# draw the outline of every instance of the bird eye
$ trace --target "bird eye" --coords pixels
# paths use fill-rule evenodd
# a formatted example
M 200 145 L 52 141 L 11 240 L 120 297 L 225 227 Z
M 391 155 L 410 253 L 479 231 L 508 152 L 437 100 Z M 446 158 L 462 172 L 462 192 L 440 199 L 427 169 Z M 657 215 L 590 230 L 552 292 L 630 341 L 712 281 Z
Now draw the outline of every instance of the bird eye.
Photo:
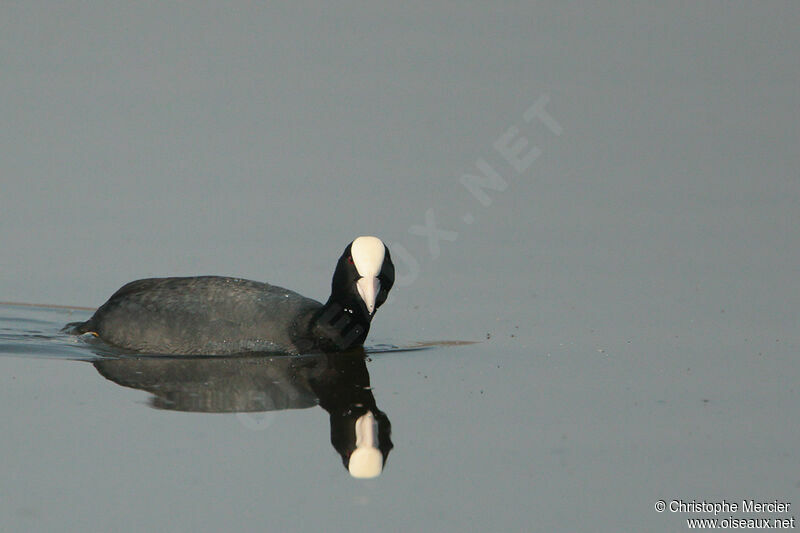
M 350 264 L 354 264 L 354 262 L 352 258 L 352 256 L 348 256 L 347 259 L 348 263 Z

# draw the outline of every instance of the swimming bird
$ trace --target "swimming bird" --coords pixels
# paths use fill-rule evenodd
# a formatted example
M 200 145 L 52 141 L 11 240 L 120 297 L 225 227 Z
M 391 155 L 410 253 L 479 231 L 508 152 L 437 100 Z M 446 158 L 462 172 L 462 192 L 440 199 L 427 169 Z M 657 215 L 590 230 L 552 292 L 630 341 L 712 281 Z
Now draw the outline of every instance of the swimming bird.
M 123 349 L 155 354 L 206 355 L 225 355 L 254 352 L 301 353 L 342 351 L 363 345 L 376 310 L 384 303 L 394 282 L 394 268 L 388 248 L 375 236 L 360 236 L 347 246 L 338 261 L 333 276 L 330 296 L 325 304 L 280 287 L 246 279 L 216 276 L 152 278 L 133 281 L 120 288 L 86 322 L 66 324 L 65 330 L 75 334 L 92 334 L 109 344 Z

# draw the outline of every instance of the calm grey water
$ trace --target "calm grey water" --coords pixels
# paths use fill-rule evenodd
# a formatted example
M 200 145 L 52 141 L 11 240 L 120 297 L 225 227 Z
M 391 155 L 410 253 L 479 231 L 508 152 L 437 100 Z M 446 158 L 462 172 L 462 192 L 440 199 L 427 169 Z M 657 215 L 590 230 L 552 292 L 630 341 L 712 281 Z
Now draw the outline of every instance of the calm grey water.
M 99 346 L 58 333 L 64 323 L 86 318 L 88 311 L 0 305 L 0 530 L 5 531 L 345 531 L 396 530 L 683 531 L 697 512 L 656 512 L 656 501 L 790 501 L 788 512 L 728 513 L 724 517 L 792 518 L 800 510 L 799 424 L 800 195 L 799 156 L 800 5 L 794 2 L 631 5 L 619 2 L 410 3 L 369 6 L 355 3 L 225 6 L 213 3 L 117 4 L 70 2 L 0 5 L 0 300 L 96 307 L 127 281 L 150 276 L 219 274 L 271 282 L 319 300 L 327 297 L 335 261 L 354 236 L 373 233 L 387 241 L 398 268 L 398 283 L 373 323 L 364 364 L 317 359 L 240 359 L 216 364 L 105 359 Z M 350 394 L 366 394 L 391 423 L 392 449 L 380 478 L 352 480 L 331 440 L 331 420 L 320 376 L 336 376 Z

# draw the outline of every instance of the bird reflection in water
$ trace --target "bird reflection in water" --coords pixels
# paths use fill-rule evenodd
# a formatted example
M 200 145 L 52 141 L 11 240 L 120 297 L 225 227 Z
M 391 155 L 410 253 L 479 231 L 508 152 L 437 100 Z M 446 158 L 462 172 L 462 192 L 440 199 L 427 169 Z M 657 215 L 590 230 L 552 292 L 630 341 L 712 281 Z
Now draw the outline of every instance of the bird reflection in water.
M 393 446 L 390 438 L 391 426 L 388 417 L 378 409 L 371 389 L 364 350 L 360 349 L 344 353 L 295 356 L 257 356 L 190 358 L 168 357 L 131 357 L 97 360 L 93 364 L 102 376 L 123 386 L 152 392 L 151 404 L 154 408 L 190 412 L 225 413 L 263 412 L 290 409 L 302 409 L 319 405 L 329 413 L 332 443 L 350 474 L 356 478 L 372 478 L 380 475 Z

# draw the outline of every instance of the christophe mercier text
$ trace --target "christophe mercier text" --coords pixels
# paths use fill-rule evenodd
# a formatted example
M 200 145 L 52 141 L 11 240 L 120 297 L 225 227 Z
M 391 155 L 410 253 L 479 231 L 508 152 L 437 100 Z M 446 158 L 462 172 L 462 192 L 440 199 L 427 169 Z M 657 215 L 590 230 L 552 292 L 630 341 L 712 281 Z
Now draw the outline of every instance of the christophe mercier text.
M 784 513 L 790 510 L 791 502 L 781 502 L 777 500 L 763 502 L 752 500 L 743 500 L 740 502 L 723 500 L 719 502 L 698 501 L 694 500 L 688 502 L 681 500 L 672 500 L 669 504 L 669 511 L 680 513 L 712 513 L 715 515 L 741 512 L 746 513 Z

